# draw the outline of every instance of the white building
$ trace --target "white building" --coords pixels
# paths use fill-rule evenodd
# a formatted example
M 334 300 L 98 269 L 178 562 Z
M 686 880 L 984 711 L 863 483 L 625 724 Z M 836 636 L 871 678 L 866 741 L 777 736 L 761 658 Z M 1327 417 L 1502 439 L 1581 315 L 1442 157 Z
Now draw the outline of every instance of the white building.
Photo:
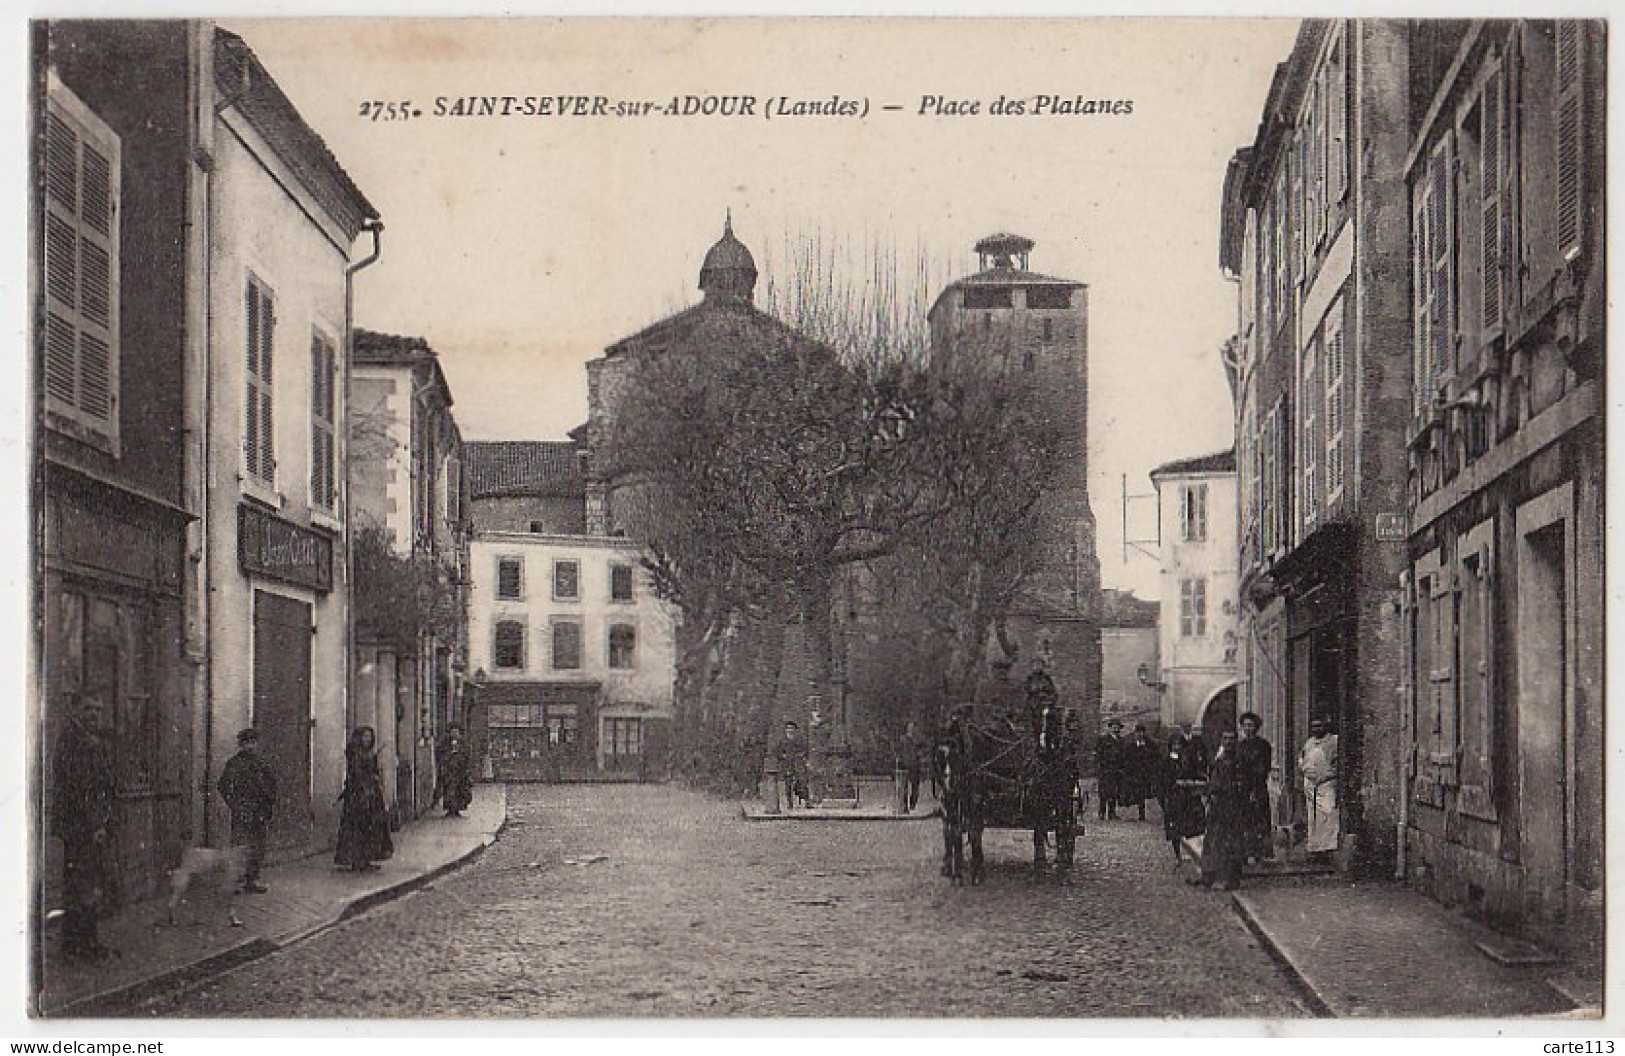
M 1161 600 L 1159 623 L 1163 726 L 1190 723 L 1200 727 L 1209 701 L 1219 698 L 1233 708 L 1234 694 L 1219 697 L 1237 679 L 1237 489 L 1233 450 L 1167 463 L 1152 470 L 1151 479 L 1158 495 L 1161 567 Z
M 659 598 L 632 539 L 583 533 L 586 493 L 579 449 L 571 442 L 510 441 L 466 443 L 465 458 L 473 533 L 469 560 L 468 631 L 471 684 L 467 689 L 472 740 L 491 778 L 528 780 L 652 779 L 663 775 L 672 712 L 675 671 L 675 609 Z
M 272 846 L 292 851 L 332 842 L 350 718 L 348 683 L 350 585 L 347 580 L 346 385 L 354 244 L 363 230 L 377 230 L 376 213 L 241 39 L 220 29 L 198 36 L 203 70 L 197 112 L 216 116 L 200 125 L 196 156 L 207 159 L 203 238 L 207 246 L 206 385 L 201 388 L 206 495 L 199 572 L 207 584 L 200 618 L 208 636 L 202 664 L 210 706 L 193 735 L 207 756 L 201 779 L 207 789 L 235 749 L 235 732 L 252 724 L 280 781 Z M 226 832 L 226 809 L 216 801 L 210 831 Z

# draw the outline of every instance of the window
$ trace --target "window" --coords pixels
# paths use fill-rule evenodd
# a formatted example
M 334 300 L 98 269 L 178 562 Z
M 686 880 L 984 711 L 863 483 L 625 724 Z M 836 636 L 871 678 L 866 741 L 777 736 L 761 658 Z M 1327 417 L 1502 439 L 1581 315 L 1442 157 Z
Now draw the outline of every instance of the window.
M 269 287 L 256 277 L 250 276 L 246 284 L 245 293 L 247 362 L 246 369 L 245 464 L 250 477 L 270 486 L 275 486 L 275 469 L 273 415 L 273 355 L 275 320 L 274 298 Z
M 1182 637 L 1203 637 L 1206 633 L 1206 583 L 1203 578 L 1181 580 L 1180 632 Z
M 1433 784 L 1455 784 L 1457 732 L 1455 605 L 1448 567 L 1442 564 L 1437 549 L 1418 561 L 1415 567 L 1415 682 L 1417 690 L 1416 736 L 1418 747 L 1424 751 L 1423 771 Z
M 1069 287 L 1058 285 L 1027 286 L 1026 295 L 1026 304 L 1029 309 L 1055 310 L 1069 308 L 1071 291 Z
M 1464 812 L 1493 819 L 1493 756 L 1495 701 L 1494 670 L 1496 659 L 1494 605 L 1494 520 L 1486 520 L 1458 539 L 1457 549 L 1456 631 L 1459 651 L 1457 673 L 1459 708 L 1457 755 L 1460 761 L 1461 796 L 1457 803 Z
M 963 305 L 965 309 L 1007 309 L 1012 307 L 1012 288 L 1007 286 L 967 286 L 964 291 Z
M 553 597 L 557 600 L 579 600 L 579 562 L 575 560 L 556 560 L 553 569 Z
M 1053 341 L 1054 335 L 1053 324 L 1053 320 L 1046 318 L 1042 320 L 1041 330 L 1042 340 L 1047 343 Z
M 533 534 L 545 534 L 546 530 L 545 522 L 533 520 L 529 522 L 529 532 Z
M 619 602 L 629 602 L 633 600 L 634 583 L 633 569 L 631 565 L 623 564 L 612 564 L 611 569 L 611 600 Z
M 607 718 L 605 722 L 605 736 L 609 756 L 634 756 L 642 754 L 641 720 L 634 718 Z
M 608 666 L 612 669 L 630 669 L 635 667 L 636 630 L 633 626 L 626 624 L 613 624 L 608 630 Z
M 1510 248 L 1510 186 L 1507 143 L 1507 119 L 1502 68 L 1495 65 L 1486 78 L 1477 112 L 1480 219 L 1479 272 L 1483 334 L 1487 339 L 1500 330 L 1503 322 L 1506 282 L 1504 271 Z
M 119 216 L 121 185 L 120 140 L 102 120 L 53 77 L 48 90 L 44 148 L 43 285 L 46 296 L 43 385 L 45 414 L 51 427 L 118 455 L 119 321 Z
M 1338 38 L 1333 43 L 1325 69 L 1328 104 L 1328 126 L 1327 130 L 1330 174 L 1329 178 L 1331 201 L 1340 202 L 1346 197 L 1349 179 L 1347 120 L 1347 78 L 1340 27 Z
M 1179 520 L 1181 539 L 1186 542 L 1201 542 L 1207 540 L 1207 505 L 1208 489 L 1206 483 L 1181 485 L 1179 500 Z
M 582 665 L 582 628 L 580 622 L 561 620 L 552 624 L 552 669 L 557 670 L 579 670 Z
M 494 666 L 499 669 L 522 669 L 525 665 L 525 623 L 518 621 L 503 620 L 496 623 L 493 656 Z
M 336 409 L 336 351 L 334 342 L 318 332 L 313 332 L 311 349 L 312 373 L 312 410 L 311 500 L 314 505 L 327 510 L 335 510 L 337 495 Z
M 499 557 L 497 564 L 497 581 L 496 594 L 499 599 L 508 600 L 517 600 L 523 598 L 523 559 L 519 557 Z

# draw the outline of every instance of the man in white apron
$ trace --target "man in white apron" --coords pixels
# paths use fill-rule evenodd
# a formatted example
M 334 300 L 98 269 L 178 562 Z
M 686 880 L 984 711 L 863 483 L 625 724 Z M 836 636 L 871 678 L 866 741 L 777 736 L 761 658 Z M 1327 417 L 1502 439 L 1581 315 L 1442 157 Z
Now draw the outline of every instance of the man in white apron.
M 1305 793 L 1308 819 L 1306 850 L 1310 853 L 1334 852 L 1338 846 L 1340 823 L 1337 799 L 1337 735 L 1330 733 L 1324 718 L 1313 718 L 1310 724 L 1310 734 L 1299 755 L 1298 766 Z

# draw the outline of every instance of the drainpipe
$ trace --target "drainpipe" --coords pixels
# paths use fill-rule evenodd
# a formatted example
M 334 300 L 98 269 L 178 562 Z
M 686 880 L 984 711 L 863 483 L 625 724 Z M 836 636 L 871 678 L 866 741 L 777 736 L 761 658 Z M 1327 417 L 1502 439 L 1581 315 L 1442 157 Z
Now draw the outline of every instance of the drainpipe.
M 1397 829 L 1396 882 L 1406 883 L 1408 879 L 1408 832 L 1410 816 L 1411 783 L 1414 746 L 1411 742 L 1412 733 L 1415 685 L 1414 670 L 1414 651 L 1411 633 L 1411 614 L 1413 609 L 1410 575 L 1402 572 L 1399 599 L 1402 657 L 1400 753 L 1398 770 L 1400 791 Z
M 345 737 L 353 726 L 353 683 L 356 648 L 353 536 L 349 445 L 352 369 L 354 346 L 354 274 L 376 262 L 381 253 L 381 234 L 384 228 L 383 222 L 374 216 L 363 221 L 362 230 L 372 235 L 372 250 L 365 258 L 347 265 L 345 269 L 343 393 L 344 428 L 341 435 L 343 475 L 343 536 L 345 587 L 346 591 L 344 669 Z

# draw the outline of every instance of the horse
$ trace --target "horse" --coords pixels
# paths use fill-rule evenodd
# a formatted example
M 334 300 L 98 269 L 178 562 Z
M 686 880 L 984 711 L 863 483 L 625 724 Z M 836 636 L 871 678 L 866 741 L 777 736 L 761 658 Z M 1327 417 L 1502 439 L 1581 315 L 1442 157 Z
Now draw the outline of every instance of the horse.
M 1064 883 L 1074 863 L 1076 840 L 1079 830 L 1076 792 L 1078 777 L 1076 759 L 1078 737 L 1074 723 L 1067 721 L 1071 716 L 1057 707 L 1045 707 L 1032 715 L 1033 744 L 1024 762 L 1022 797 L 1025 818 L 1032 831 L 1034 876 L 1041 877 L 1048 871 L 1047 838 L 1053 832 L 1055 840 L 1054 870 Z

